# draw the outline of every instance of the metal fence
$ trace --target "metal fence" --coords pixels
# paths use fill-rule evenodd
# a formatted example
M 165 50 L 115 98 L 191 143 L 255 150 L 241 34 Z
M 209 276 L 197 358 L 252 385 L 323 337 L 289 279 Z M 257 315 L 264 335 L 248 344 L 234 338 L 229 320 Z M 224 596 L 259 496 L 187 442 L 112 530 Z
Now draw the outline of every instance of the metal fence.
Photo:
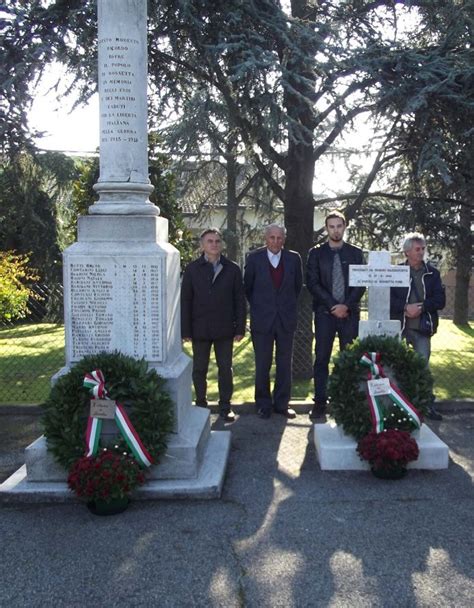
M 4 323 L 0 328 L 0 404 L 39 403 L 45 400 L 50 391 L 50 379 L 64 364 L 64 331 L 62 319 L 62 286 L 52 288 L 45 285 L 37 285 L 33 288 L 40 298 L 30 300 L 28 318 L 19 323 Z M 462 398 L 469 396 L 466 391 L 474 370 L 474 341 L 472 337 L 472 331 L 466 330 L 461 353 L 455 344 L 444 344 L 438 340 L 433 339 L 432 369 L 435 376 L 436 391 L 439 397 Z M 294 361 L 293 374 L 294 378 L 308 382 L 308 392 L 311 392 L 313 352 L 313 332 L 311 299 L 307 293 L 303 293 L 300 303 L 299 322 L 295 338 Z M 453 311 L 454 289 L 447 289 L 447 311 Z M 249 382 L 253 382 L 253 370 L 249 370 Z M 237 393 L 234 397 L 235 402 L 240 401 Z
M 39 283 L 30 286 L 35 295 L 29 298 L 27 318 L 15 322 L 1 321 L 0 330 L 0 404 L 35 404 L 44 401 L 49 393 L 51 376 L 59 370 L 64 364 L 63 290 L 61 285 L 50 286 Z

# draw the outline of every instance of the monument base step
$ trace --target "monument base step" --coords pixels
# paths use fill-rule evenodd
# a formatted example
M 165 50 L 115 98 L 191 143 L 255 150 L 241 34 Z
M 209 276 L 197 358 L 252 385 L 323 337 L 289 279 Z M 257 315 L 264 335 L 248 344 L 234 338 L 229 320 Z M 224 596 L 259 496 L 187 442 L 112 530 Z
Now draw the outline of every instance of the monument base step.
M 210 411 L 203 408 L 188 407 L 187 426 L 178 434 L 170 434 L 167 441 L 167 448 L 165 453 L 162 457 L 159 465 L 151 467 L 148 475 L 150 480 L 194 478 L 198 475 L 198 472 L 210 433 Z M 67 478 L 67 471 L 55 459 L 52 453 L 48 451 L 46 437 L 42 436 L 25 448 L 25 463 L 29 482 L 65 482 Z
M 333 422 L 327 422 L 326 424 L 314 424 L 314 441 L 321 470 L 369 470 L 370 466 L 367 461 L 361 460 L 356 450 L 357 443 L 352 437 L 345 434 L 342 429 Z M 448 469 L 449 455 L 449 448 L 429 427 L 423 424 L 420 430 L 413 433 L 413 437 L 417 440 L 420 452 L 418 459 L 408 464 L 407 469 Z
M 134 492 L 133 500 L 168 499 L 215 499 L 221 496 L 230 449 L 231 435 L 230 431 L 211 431 L 203 456 L 197 477 L 190 479 L 176 479 L 150 480 L 143 486 Z M 17 503 L 78 502 L 79 500 L 68 488 L 65 482 L 37 482 L 27 481 L 26 466 L 24 465 L 0 485 L 0 502 Z

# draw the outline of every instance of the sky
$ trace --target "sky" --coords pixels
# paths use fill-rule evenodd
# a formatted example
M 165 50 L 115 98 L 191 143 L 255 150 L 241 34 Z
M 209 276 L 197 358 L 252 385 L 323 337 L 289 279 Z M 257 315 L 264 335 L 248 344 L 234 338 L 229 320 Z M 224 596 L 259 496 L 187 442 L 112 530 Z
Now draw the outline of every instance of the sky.
M 57 77 L 58 71 L 50 68 L 37 87 L 36 95 L 29 116 L 30 126 L 37 130 L 46 132 L 46 136 L 36 141 L 37 145 L 42 149 L 61 151 L 75 153 L 94 152 L 99 145 L 99 103 L 98 94 L 92 97 L 88 105 L 79 107 L 71 112 L 73 104 L 73 98 L 64 96 L 58 101 L 55 92 L 50 91 Z M 62 74 L 61 78 L 66 78 Z

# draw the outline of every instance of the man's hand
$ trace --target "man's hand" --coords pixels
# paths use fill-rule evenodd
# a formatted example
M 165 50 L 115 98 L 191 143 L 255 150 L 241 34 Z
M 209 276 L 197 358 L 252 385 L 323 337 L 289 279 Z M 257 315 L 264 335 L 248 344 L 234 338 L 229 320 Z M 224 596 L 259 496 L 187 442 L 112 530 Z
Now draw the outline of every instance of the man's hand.
M 241 335 L 235 335 L 234 338 L 234 342 L 240 342 L 243 338 L 245 336 Z
M 188 342 L 192 341 L 192 338 L 190 337 L 182 337 L 182 342 Z
M 349 315 L 349 308 L 344 304 L 337 304 L 330 309 L 331 314 L 337 318 L 342 319 L 346 319 Z
M 405 305 L 405 316 L 408 318 L 417 318 L 421 315 L 423 308 L 423 307 L 422 303 L 414 303 L 410 304 Z

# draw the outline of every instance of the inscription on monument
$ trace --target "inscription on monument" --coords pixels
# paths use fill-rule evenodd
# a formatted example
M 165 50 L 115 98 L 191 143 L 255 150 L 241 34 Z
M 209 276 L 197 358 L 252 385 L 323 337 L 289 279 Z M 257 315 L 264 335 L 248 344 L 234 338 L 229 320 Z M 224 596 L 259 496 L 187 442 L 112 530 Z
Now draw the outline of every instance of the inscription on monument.
M 385 266 L 381 267 L 366 265 L 349 265 L 349 282 L 350 286 L 385 287 L 405 286 L 409 280 L 409 266 Z
M 161 279 L 162 274 L 161 261 L 118 262 L 75 258 L 69 269 L 69 286 L 71 297 L 71 323 L 70 336 L 71 360 L 76 361 L 86 355 L 104 351 L 110 352 L 116 349 L 134 357 L 157 361 L 162 361 L 162 334 L 161 330 L 162 316 L 161 296 L 162 292 Z
M 133 144 L 139 142 L 139 129 L 137 123 L 139 112 L 137 99 L 134 93 L 138 86 L 136 70 L 134 64 L 136 48 L 139 44 L 139 40 L 134 38 L 120 37 L 103 37 L 98 42 L 101 53 L 100 76 L 102 101 L 101 110 L 101 128 L 100 143 L 124 143 Z

